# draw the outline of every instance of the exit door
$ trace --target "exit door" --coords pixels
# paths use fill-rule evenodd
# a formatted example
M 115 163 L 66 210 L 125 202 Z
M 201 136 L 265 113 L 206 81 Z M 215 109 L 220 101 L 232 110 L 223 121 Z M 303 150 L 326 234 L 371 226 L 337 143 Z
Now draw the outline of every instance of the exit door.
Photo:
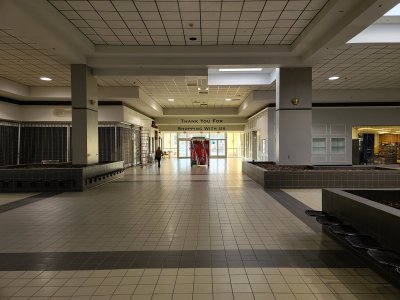
M 210 142 L 210 157 L 219 158 L 225 158 L 226 156 L 226 141 L 225 139 L 221 139 L 215 140 L 217 139 L 211 139 Z

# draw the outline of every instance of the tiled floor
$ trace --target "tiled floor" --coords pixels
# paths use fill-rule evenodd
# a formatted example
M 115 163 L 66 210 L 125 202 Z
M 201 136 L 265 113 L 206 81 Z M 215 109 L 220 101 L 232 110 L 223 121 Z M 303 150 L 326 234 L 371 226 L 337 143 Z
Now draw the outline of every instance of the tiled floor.
M 239 159 L 212 160 L 210 167 L 190 167 L 188 160 L 164 159 L 160 170 L 155 166 L 128 170 L 124 178 L 82 193 L 65 193 L 56 195 L 0 213 L 0 271 L 0 299 L 191 299 L 400 299 L 399 291 L 387 283 L 319 230 L 309 226 L 293 213 L 297 206 L 284 206 L 259 186 L 241 173 L 241 163 Z M 305 202 L 307 190 L 301 194 L 291 193 L 293 197 Z
M 0 192 L 0 205 L 2 205 L 19 200 L 25 199 L 26 198 L 31 197 L 37 194 L 38 193 L 15 193 L 1 194 Z

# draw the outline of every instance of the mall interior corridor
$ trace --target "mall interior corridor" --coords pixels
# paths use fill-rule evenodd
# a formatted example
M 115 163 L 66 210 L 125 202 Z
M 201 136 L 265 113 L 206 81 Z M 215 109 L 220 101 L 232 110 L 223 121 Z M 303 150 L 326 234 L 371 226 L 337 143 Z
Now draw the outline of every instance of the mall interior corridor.
M 264 190 L 256 183 L 241 173 L 241 159 L 212 159 L 209 167 L 190 167 L 189 160 L 163 159 L 160 170 L 155 164 L 128 169 L 122 178 L 81 193 L 0 194 L 0 271 L 0 286 L 0 299 L 135 299 L 179 300 L 278 299 L 400 299 L 399 291 L 369 269 L 356 257 L 326 236 L 314 219 L 304 215 L 304 208 L 311 206 L 318 208 L 321 200 L 320 190 Z

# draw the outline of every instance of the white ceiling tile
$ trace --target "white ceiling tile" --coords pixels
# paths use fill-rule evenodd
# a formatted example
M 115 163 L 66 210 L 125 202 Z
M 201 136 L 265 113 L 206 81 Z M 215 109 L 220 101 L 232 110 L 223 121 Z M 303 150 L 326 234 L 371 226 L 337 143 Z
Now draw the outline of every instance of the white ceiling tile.
M 289 30 L 289 28 L 273 28 L 271 32 L 271 34 L 276 35 L 286 35 Z
M 202 1 L 200 2 L 201 8 L 201 10 L 206 12 L 208 11 L 213 12 L 217 12 L 221 10 L 222 2 L 218 1 L 213 2 L 209 1 Z
M 168 35 L 182 35 L 183 37 L 183 29 L 181 28 L 166 28 L 166 31 Z
M 93 10 L 93 8 L 91 4 L 87 1 L 77 1 L 73 0 L 75 1 L 68 1 L 69 5 L 74 9 L 77 10 Z
M 281 14 L 281 11 L 264 11 L 260 16 L 260 20 L 267 20 L 265 21 L 272 20 L 277 20 Z
M 236 31 L 236 28 L 220 28 L 219 31 L 219 35 L 235 35 Z
M 178 4 L 178 2 L 176 1 L 169 1 L 165 2 L 157 2 L 158 9 L 161 11 L 167 11 L 174 12 L 179 11 Z
M 117 28 L 121 29 L 126 28 L 126 25 L 124 21 L 106 21 L 106 23 L 107 23 L 109 27 L 113 28 Z
M 150 20 L 148 21 L 144 20 L 144 22 L 147 28 L 164 28 L 163 22 L 161 21 L 156 21 Z
M 102 12 L 100 11 L 99 13 L 101 17 L 105 20 L 122 20 L 120 16 L 117 12 Z
M 131 34 L 130 30 L 125 28 L 126 29 L 113 29 L 114 34 L 115 34 L 120 37 L 121 36 L 126 36 L 131 35 Z
M 218 28 L 203 28 L 202 31 L 203 38 L 205 36 L 215 36 L 213 35 L 217 36 L 219 31 Z
M 93 29 L 95 30 L 97 34 L 102 35 L 114 35 L 113 31 L 111 29 L 107 28 L 97 28 Z
M 110 12 L 115 11 L 114 5 L 109 1 L 101 1 L 98 0 L 94 1 L 90 1 L 91 5 L 98 11 L 106 11 Z
M 203 29 L 206 28 L 218 28 L 219 26 L 219 21 L 206 21 L 202 20 L 201 25 L 201 26 Z
M 282 11 L 285 7 L 287 5 L 288 1 L 267 1 L 267 2 L 264 8 L 264 11 Z
M 134 1 L 135 4 L 138 10 L 141 11 L 153 12 L 158 10 L 156 5 L 154 1 Z
M 220 19 L 223 20 L 238 20 L 240 18 L 240 14 L 242 13 L 238 12 L 221 12 Z
M 200 10 L 200 6 L 199 2 L 195 1 L 190 2 L 188 1 L 179 1 L 178 3 L 180 11 L 183 12 L 199 12 Z
M 246 1 L 244 2 L 243 11 L 259 12 L 263 10 L 264 6 L 266 3 L 266 1 Z
M 294 25 L 295 21 L 296 20 L 278 20 L 275 25 L 275 27 L 292 27 Z
M 164 21 L 164 24 L 165 28 L 182 28 L 182 23 L 179 21 Z
M 88 23 L 86 21 L 82 20 L 71 20 L 71 21 L 77 28 L 78 26 L 81 31 L 83 27 L 84 28 L 90 27 Z
M 133 1 L 122 0 L 118 1 L 114 0 L 112 2 L 117 10 L 121 12 L 134 11 L 136 11 L 136 8 L 133 2 Z
M 181 12 L 181 16 L 182 20 L 191 21 L 196 21 L 200 20 L 200 13 L 196 12 Z
M 155 28 L 149 28 L 148 31 L 151 36 L 156 35 L 154 36 L 158 36 L 165 35 L 166 34 L 165 30 L 162 28 L 153 29 Z
M 78 13 L 74 11 L 62 11 L 61 13 L 67 18 L 70 20 L 77 19 L 81 19 L 80 15 L 78 15 Z
M 165 20 L 181 20 L 180 13 L 178 12 L 160 12 L 161 16 L 162 19 Z
M 201 15 L 201 20 L 219 20 L 220 18 L 220 12 L 202 12 Z
M 108 28 L 108 26 L 104 21 L 100 20 L 90 20 L 86 19 L 86 21 L 91 27 L 96 28 Z
M 70 10 L 73 8 L 65 1 L 50 1 L 51 4 L 56 8 L 61 11 L 62 10 Z
M 149 34 L 146 28 L 130 28 L 131 33 L 136 37 L 139 36 L 148 36 Z
M 231 28 L 229 29 L 236 28 L 238 26 L 238 22 L 236 21 L 221 21 L 220 24 L 220 28 Z
M 241 21 L 243 20 L 239 21 L 238 27 L 241 28 L 254 28 L 256 25 L 257 21 Z
M 185 39 L 183 35 L 168 35 L 170 41 L 173 42 L 185 42 Z
M 185 35 L 190 36 L 192 36 L 199 37 L 201 32 L 200 29 L 191 29 L 185 28 L 184 31 Z
M 257 21 L 259 19 L 261 12 L 242 12 L 241 17 L 240 15 L 240 20 L 255 20 Z
M 125 20 L 141 20 L 141 18 L 138 12 L 130 11 L 132 12 L 126 11 L 128 12 L 120 12 L 121 17 Z
M 77 12 L 83 19 L 88 20 L 101 20 L 101 16 L 95 11 L 77 11 Z
M 305 8 L 308 10 L 318 10 L 322 9 L 324 5 L 329 1 L 327 0 L 311 0 L 307 7 Z
M 281 15 L 280 14 L 280 19 L 284 19 L 295 20 L 299 17 L 302 12 L 303 11 L 285 11 L 287 10 L 283 11 Z
M 160 14 L 157 12 L 140 12 L 140 15 L 144 21 L 157 21 L 161 20 Z
M 147 27 L 145 25 L 142 21 L 125 21 L 125 23 L 128 27 L 129 28 L 134 29 L 143 28 Z
M 242 11 L 242 9 L 244 1 L 234 1 L 236 2 L 230 1 L 224 1 L 222 4 L 222 11 Z

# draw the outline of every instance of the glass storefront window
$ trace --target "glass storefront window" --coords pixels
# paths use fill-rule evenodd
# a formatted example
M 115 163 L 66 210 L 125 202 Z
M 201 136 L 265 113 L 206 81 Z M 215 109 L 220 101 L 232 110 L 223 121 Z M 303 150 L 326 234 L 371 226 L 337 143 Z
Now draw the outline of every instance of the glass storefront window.
M 313 138 L 312 141 L 312 153 L 315 154 L 325 154 L 326 152 L 326 139 L 324 138 Z
M 340 154 L 346 153 L 345 152 L 345 139 L 343 138 L 331 138 L 331 153 Z

